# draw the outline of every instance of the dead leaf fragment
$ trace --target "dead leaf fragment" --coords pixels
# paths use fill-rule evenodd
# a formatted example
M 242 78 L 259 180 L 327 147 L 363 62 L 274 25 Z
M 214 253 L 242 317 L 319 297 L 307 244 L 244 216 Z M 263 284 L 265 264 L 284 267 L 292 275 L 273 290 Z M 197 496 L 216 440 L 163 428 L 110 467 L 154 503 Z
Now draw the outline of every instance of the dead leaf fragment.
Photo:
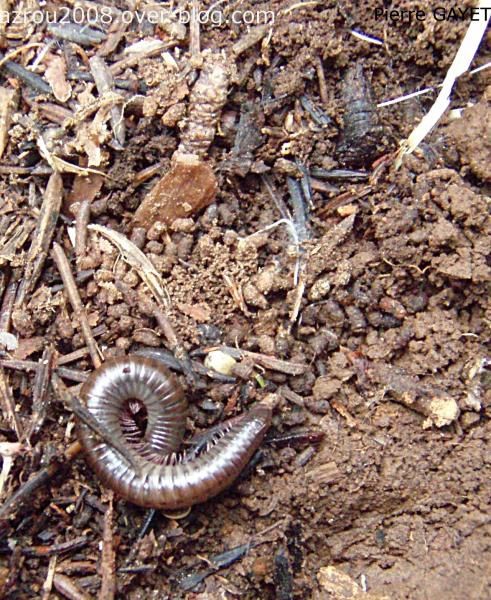
M 353 579 L 339 568 L 332 566 L 327 566 L 320 569 L 317 576 L 320 585 L 328 594 L 327 598 L 332 598 L 338 600 L 350 599 L 365 600 L 389 600 L 389 597 L 365 592 L 361 586 Z
M 170 169 L 157 183 L 146 196 L 134 215 L 133 224 L 147 228 L 156 222 L 161 222 L 169 225 L 178 218 L 189 217 L 213 202 L 217 191 L 217 183 L 215 175 L 210 165 L 200 160 L 196 155 L 182 155 L 173 164 Z
M 52 55 L 48 57 L 48 65 L 44 75 L 45 78 L 49 83 L 57 100 L 61 102 L 66 102 L 71 97 L 72 89 L 70 84 L 66 78 L 66 73 L 67 69 L 65 59 L 59 55 Z
M 101 175 L 94 174 L 90 174 L 87 176 L 83 176 L 79 175 L 75 176 L 71 190 L 67 198 L 64 209 L 69 210 L 72 204 L 86 200 L 91 201 L 95 198 L 100 191 L 103 185 L 104 179 Z
M 190 317 L 198 322 L 206 322 L 210 320 L 211 316 L 211 310 L 209 306 L 205 303 L 192 304 L 184 303 L 178 303 L 177 306 L 180 311 L 184 314 Z
M 0 159 L 8 142 L 8 132 L 10 127 L 12 115 L 15 106 L 16 92 L 15 90 L 3 87 L 0 87 Z

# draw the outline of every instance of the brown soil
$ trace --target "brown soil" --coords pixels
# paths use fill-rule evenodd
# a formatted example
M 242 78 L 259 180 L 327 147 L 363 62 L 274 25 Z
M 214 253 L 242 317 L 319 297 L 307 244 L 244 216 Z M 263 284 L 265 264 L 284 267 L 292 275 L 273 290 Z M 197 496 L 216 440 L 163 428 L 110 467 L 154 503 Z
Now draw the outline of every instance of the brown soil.
M 458 121 L 446 118 L 397 171 L 391 154 L 433 104 L 432 94 L 369 112 L 381 134 L 376 155 L 359 159 L 373 177 L 361 182 L 313 180 L 312 205 L 299 261 L 305 286 L 296 323 L 289 322 L 298 292 L 293 278 L 297 254 L 285 226 L 252 235 L 282 218 L 261 178 L 265 172 L 277 195 L 289 205 L 287 175 L 300 176 L 296 160 L 311 170 L 341 168 L 335 154 L 348 110 L 343 99 L 343 78 L 349 66 L 361 62 L 378 102 L 442 82 L 470 21 L 436 21 L 430 8 L 455 6 L 449 2 L 399 2 L 398 8 L 423 9 L 426 18 L 410 25 L 372 17 L 379 2 L 305 2 L 251 2 L 240 3 L 240 11 L 292 9 L 277 17 L 271 32 L 234 57 L 232 47 L 247 34 L 246 26 L 201 27 L 201 49 L 223 49 L 230 58 L 231 81 L 215 137 L 205 157 L 219 178 L 216 200 L 203 211 L 165 227 L 132 228 L 133 213 L 168 166 L 182 136 L 178 124 L 187 111 L 200 64 L 190 62 L 188 37 L 178 42 L 182 55 L 173 54 L 179 74 L 157 55 L 139 61 L 115 77 L 147 85 L 125 112 L 127 132 L 122 150 L 111 146 L 111 131 L 99 144 L 104 155 L 98 169 L 110 177 L 81 185 L 70 172 L 62 175 L 67 198 L 93 197 L 91 221 L 122 232 L 138 244 L 163 277 L 172 304 L 167 315 L 184 350 L 202 359 L 204 347 L 223 344 L 309 366 L 301 376 L 240 364 L 235 384 L 203 380 L 200 391 L 190 390 L 190 430 L 196 432 L 222 421 L 272 392 L 278 395 L 273 426 L 256 462 L 231 489 L 177 520 L 158 513 L 144 537 L 137 537 L 146 512 L 117 498 L 110 540 L 116 554 L 117 598 L 300 598 L 483 599 L 491 597 L 491 485 L 489 355 L 490 220 L 488 215 L 491 89 L 488 70 L 459 78 L 451 108 L 466 108 Z M 16 459 L 2 500 L 46 465 L 61 462 L 64 466 L 1 522 L 0 594 L 9 599 L 40 598 L 50 562 L 50 547 L 82 537 L 85 543 L 57 554 L 57 572 L 90 597 L 98 597 L 104 565 L 99 557 L 108 497 L 81 457 L 67 463 L 62 454 L 73 438 L 72 416 L 54 393 L 42 429 Z M 78 268 L 94 270 L 77 286 L 105 358 L 148 346 L 165 346 L 165 337 L 148 310 L 149 291 L 108 240 L 90 233 L 88 250 Z M 47 344 L 61 357 L 86 346 L 77 318 L 61 290 L 58 270 L 48 255 L 35 293 L 15 312 L 11 331 L 20 338 L 18 350 L 4 357 L 39 361 Z M 32 94 L 30 88 L 4 73 L 2 85 L 17 87 L 21 94 L 1 164 L 20 167 L 47 166 L 34 145 L 39 131 L 52 131 L 51 142 L 63 159 L 86 166 L 74 140 L 77 129 L 63 130 L 57 138 L 45 104 L 60 101 Z M 5 201 L 2 244 L 8 219 L 36 220 L 48 175 L 4 170 L 0 186 Z M 5 378 L 25 429 L 31 423 L 33 374 L 5 368 Z M 23 280 L 30 237 L 11 255 L 2 247 L 3 282 Z M 250 549 L 188 590 L 189 576 L 208 569 L 215 556 L 251 541 Z M 147 23 L 145 33 L 135 24 L 105 60 L 110 65 L 121 59 L 124 47 L 145 36 L 167 39 L 170 34 Z M 67 232 L 69 209 L 59 220 L 53 237 L 73 259 Z M 18 441 L 2 404 L 1 442 Z M 304 94 L 331 122 L 319 126 L 301 100 Z M 134 183 L 141 170 L 161 162 L 161 170 L 142 185 Z M 473 63 L 473 69 L 489 61 L 489 33 Z M 74 92 L 67 106 L 74 111 L 87 82 L 72 81 Z M 349 34 L 351 28 L 384 40 L 384 46 L 364 42 Z M 89 372 L 94 366 L 84 353 L 67 367 Z M 251 134 L 239 144 L 236 138 L 241 113 Z M 49 598 L 77 597 L 61 590 L 60 578 Z M 327 97 L 320 98 L 319 64 L 325 76 Z M 69 55 L 83 71 L 83 63 L 72 47 Z M 7 42 L 16 47 L 12 26 L 7 29 Z M 238 302 L 227 281 L 243 294 Z M 119 89 L 127 100 L 136 93 Z M 32 40 L 42 39 L 39 25 Z

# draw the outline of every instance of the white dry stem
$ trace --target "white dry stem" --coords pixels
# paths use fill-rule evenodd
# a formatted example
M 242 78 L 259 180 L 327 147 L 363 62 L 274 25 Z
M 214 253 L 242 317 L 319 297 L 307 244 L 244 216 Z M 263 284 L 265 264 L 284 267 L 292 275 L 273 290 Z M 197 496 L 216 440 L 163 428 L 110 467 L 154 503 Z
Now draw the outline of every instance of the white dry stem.
M 18 347 L 18 341 L 17 337 L 13 334 L 9 332 L 5 331 L 0 331 L 0 347 L 4 348 L 8 351 L 15 351 Z
M 437 88 L 441 88 L 444 85 L 441 83 L 435 86 L 426 88 L 404 95 L 388 100 L 381 102 L 377 104 L 377 108 L 380 108 L 403 102 L 419 96 L 425 94 L 435 91 Z M 491 67 L 491 62 L 488 62 L 468 72 L 471 76 L 483 70 L 487 69 Z
M 483 11 L 478 14 L 483 18 L 471 22 L 457 53 L 444 79 L 441 90 L 430 110 L 411 133 L 407 140 L 402 141 L 395 164 L 397 169 L 401 164 L 403 156 L 412 153 L 438 122 L 447 109 L 450 103 L 450 97 L 456 78 L 467 71 L 477 51 L 487 26 L 490 17 L 485 14 L 483 9 L 489 0 L 479 0 L 478 9 Z
M 161 40 L 152 38 L 148 38 L 134 43 L 124 49 L 123 52 L 124 55 L 135 54 L 142 54 L 146 53 L 150 51 L 156 51 L 165 49 L 168 45 Z
M 309 6 L 316 6 L 322 3 L 318 0 L 305 0 L 307 1 L 303 1 L 295 3 L 289 6 L 285 9 L 281 11 L 283 15 L 286 15 L 298 9 L 302 9 Z
M 378 38 L 369 35 L 359 31 L 354 30 L 350 30 L 350 34 L 359 39 L 363 41 L 365 41 L 372 44 L 384 46 L 384 42 Z
M 281 224 L 285 224 L 296 250 L 296 260 L 294 272 L 294 285 L 298 286 L 300 272 L 302 268 L 301 259 L 301 252 L 300 239 L 295 221 L 294 221 L 288 208 L 282 199 L 278 196 L 267 178 L 264 176 L 263 181 L 268 192 L 276 207 L 283 218 L 264 229 L 270 229 Z
M 239 237 L 239 240 L 246 240 L 265 232 L 273 229 L 281 225 L 285 225 L 295 247 L 296 255 L 296 260 L 294 272 L 294 284 L 297 285 L 300 271 L 300 244 L 297 232 L 293 220 L 287 218 L 283 218 L 258 230 L 244 238 Z
M 16 455 L 21 451 L 22 445 L 18 442 L 8 443 L 10 442 L 0 442 L 0 454 L 3 460 L 2 464 L 2 468 L 0 474 L 0 498 L 2 497 L 5 484 L 9 475 L 12 466 Z
M 139 248 L 124 235 L 116 231 L 100 225 L 90 224 L 87 229 L 95 231 L 107 238 L 117 247 L 124 261 L 133 267 L 152 293 L 159 306 L 166 308 L 170 306 L 170 298 L 160 275 L 153 264 Z

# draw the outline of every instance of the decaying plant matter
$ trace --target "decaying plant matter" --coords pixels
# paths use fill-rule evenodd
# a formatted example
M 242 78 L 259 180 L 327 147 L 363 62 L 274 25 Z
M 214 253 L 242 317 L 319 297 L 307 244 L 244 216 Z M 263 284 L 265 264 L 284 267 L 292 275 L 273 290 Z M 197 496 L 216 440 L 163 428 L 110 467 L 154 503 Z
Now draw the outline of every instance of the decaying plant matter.
M 443 3 L 408 3 L 426 14 L 422 21 L 372 17 L 379 3 L 327 3 L 316 0 L 263 2 L 93 2 L 89 0 L 41 3 L 0 1 L 0 598 L 172 597 L 313 598 L 350 594 L 354 597 L 453 600 L 478 597 L 489 587 L 487 530 L 489 403 L 488 303 L 490 218 L 485 186 L 489 183 L 487 48 L 467 34 L 470 5 L 462 19 L 438 19 Z M 184 388 L 189 408 L 155 417 L 147 390 L 169 391 L 174 408 L 183 409 L 179 388 Z M 472 8 L 474 34 L 485 30 L 480 3 Z M 187 431 L 178 456 L 170 422 L 177 415 L 176 432 Z M 113 383 L 102 395 L 95 390 L 100 376 Z M 430 131 L 449 102 L 452 109 L 429 136 Z M 146 513 L 136 504 L 166 508 Z M 431 95 L 443 89 L 433 108 Z M 397 140 L 408 139 L 397 155 Z

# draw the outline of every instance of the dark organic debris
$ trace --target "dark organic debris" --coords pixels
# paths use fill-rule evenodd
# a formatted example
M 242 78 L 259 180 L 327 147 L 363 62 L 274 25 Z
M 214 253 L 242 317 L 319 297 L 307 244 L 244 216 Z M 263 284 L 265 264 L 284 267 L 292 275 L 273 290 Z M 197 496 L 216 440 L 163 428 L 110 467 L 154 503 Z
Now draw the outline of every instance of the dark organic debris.
M 342 164 L 351 167 L 360 167 L 371 163 L 376 156 L 378 147 L 383 135 L 383 129 L 380 124 L 371 86 L 364 73 L 363 64 L 359 62 L 354 66 L 349 68 L 344 79 L 343 90 L 343 99 L 345 107 L 344 124 L 342 136 L 336 148 L 336 155 Z

